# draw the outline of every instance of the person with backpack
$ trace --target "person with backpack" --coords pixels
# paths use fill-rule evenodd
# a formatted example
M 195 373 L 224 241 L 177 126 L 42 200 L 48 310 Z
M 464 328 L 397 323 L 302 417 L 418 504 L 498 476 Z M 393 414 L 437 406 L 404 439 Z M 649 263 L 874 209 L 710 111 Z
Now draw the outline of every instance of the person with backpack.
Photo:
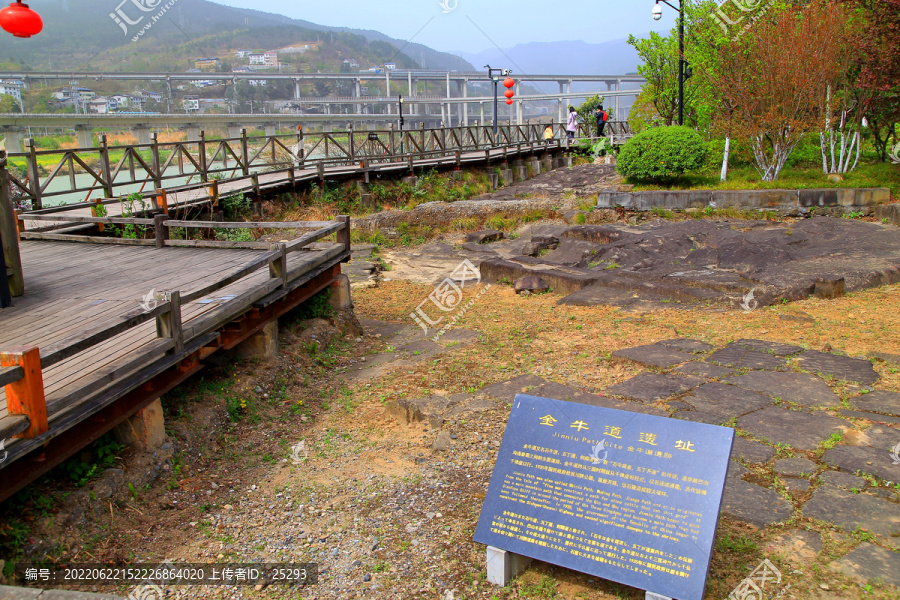
M 601 104 L 597 107 L 595 115 L 596 119 L 597 131 L 597 137 L 604 137 L 604 131 L 605 125 L 608 120 L 608 113 L 606 112 Z
M 574 140 L 577 129 L 577 111 L 573 106 L 569 106 L 568 110 L 569 110 L 568 116 L 567 127 L 567 138 L 570 142 Z

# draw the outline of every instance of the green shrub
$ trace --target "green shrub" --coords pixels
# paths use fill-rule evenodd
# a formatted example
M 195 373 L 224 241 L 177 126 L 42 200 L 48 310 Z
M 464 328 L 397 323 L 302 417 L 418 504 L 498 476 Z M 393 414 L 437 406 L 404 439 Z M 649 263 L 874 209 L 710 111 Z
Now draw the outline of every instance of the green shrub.
M 704 165 L 707 152 L 707 144 L 700 135 L 688 127 L 677 126 L 651 128 L 638 134 L 623 147 L 618 156 L 618 172 L 632 179 L 664 182 L 674 180 L 686 172 L 701 169 Z

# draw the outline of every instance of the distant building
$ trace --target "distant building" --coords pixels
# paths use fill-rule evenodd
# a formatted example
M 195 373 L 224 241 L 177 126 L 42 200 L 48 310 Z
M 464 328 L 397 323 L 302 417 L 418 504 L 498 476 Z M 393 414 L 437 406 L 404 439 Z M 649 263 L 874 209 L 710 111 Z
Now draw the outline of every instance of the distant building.
M 151 100 L 159 102 L 163 100 L 162 94 L 158 92 L 144 90 L 142 89 L 135 92 L 138 94 L 142 101 Z
M 198 112 L 200 108 L 200 101 L 199 96 L 193 95 L 186 95 L 182 101 L 182 105 L 186 112 L 190 113 L 194 112 Z
M 279 65 L 278 56 L 277 52 L 273 52 L 260 53 L 253 53 L 249 55 L 249 64 L 252 66 L 257 66 L 263 68 L 277 68 Z
M 354 59 L 347 59 L 349 60 L 344 60 L 343 63 L 352 69 L 358 69 L 359 67 L 359 63 Z
M 396 63 L 390 62 L 386 62 L 388 63 L 384 63 L 384 68 L 388 70 L 395 70 L 396 68 Z
M 94 114 L 106 114 L 115 110 L 114 105 L 111 108 L 109 99 L 101 96 L 102 97 L 94 97 L 85 104 L 86 112 Z
M 117 109 L 130 108 L 132 103 L 132 97 L 127 95 L 114 95 L 109 98 L 116 103 Z
M 234 55 L 238 58 L 245 58 L 251 55 L 253 51 L 247 50 L 237 50 Z
M 8 95 L 13 97 L 20 106 L 22 106 L 21 85 L 11 80 L 2 80 L 0 83 L 0 95 Z
M 210 58 L 201 58 L 195 59 L 194 63 L 196 68 L 202 71 L 216 71 L 221 69 L 221 59 L 212 57 Z

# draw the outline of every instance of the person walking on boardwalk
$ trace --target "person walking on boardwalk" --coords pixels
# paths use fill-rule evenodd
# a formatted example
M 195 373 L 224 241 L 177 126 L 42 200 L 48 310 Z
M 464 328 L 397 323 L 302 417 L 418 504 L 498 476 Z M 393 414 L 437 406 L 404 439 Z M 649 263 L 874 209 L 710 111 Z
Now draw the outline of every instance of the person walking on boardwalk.
M 577 130 L 577 114 L 576 110 L 573 106 L 569 106 L 569 109 L 567 125 L 567 138 L 569 141 L 573 141 L 575 137 L 575 133 Z
M 544 129 L 543 138 L 545 142 L 549 145 L 555 136 L 553 129 L 553 123 L 548 123 Z
M 597 132 L 597 137 L 603 137 L 605 125 L 608 119 L 608 113 L 606 112 L 601 104 L 597 107 L 595 115 L 596 120 Z

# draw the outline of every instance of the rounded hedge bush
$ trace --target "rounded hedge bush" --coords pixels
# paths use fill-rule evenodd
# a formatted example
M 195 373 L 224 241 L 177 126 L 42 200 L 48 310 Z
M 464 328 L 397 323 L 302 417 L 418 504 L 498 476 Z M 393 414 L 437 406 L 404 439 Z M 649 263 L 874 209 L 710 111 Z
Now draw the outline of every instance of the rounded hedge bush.
M 674 180 L 686 172 L 699 169 L 704 166 L 707 154 L 707 144 L 699 134 L 690 128 L 682 126 L 665 126 L 647 129 L 636 135 L 622 148 L 617 159 L 617 169 L 620 174 L 633 179 L 663 182 Z

